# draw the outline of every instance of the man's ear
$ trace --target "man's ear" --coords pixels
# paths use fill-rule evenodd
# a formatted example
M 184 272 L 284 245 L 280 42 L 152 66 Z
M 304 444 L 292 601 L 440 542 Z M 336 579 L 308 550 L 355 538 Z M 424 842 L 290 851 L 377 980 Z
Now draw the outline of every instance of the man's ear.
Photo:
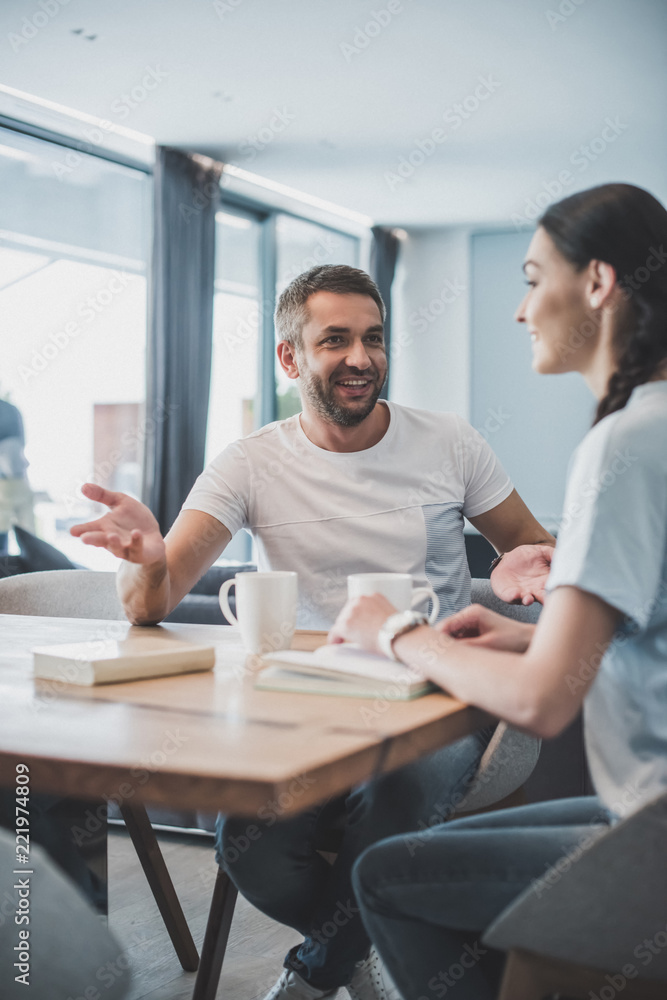
M 297 379 L 299 375 L 296 353 L 296 347 L 284 339 L 277 344 L 277 354 L 281 367 L 289 379 Z

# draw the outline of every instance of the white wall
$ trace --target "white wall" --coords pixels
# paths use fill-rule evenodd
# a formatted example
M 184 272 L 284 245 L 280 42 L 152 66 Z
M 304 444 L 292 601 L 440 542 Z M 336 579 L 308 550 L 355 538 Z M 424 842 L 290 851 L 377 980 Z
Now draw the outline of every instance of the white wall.
M 441 411 L 455 411 L 468 419 L 470 404 L 469 338 L 470 332 L 469 229 L 460 227 L 448 229 L 411 230 L 402 242 L 392 297 L 393 307 L 390 398 L 404 405 Z

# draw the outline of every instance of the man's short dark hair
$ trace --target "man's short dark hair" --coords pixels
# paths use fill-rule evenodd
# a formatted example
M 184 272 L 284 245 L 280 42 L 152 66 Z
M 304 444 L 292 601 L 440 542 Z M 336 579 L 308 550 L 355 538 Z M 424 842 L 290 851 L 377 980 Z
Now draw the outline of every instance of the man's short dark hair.
M 303 347 L 302 330 L 309 317 L 306 303 L 309 297 L 320 291 L 326 291 L 341 295 L 350 294 L 358 294 L 370 296 L 378 307 L 382 320 L 385 320 L 386 310 L 377 285 L 365 271 L 345 265 L 318 265 L 296 277 L 283 291 L 278 300 L 275 315 L 275 324 L 280 340 L 285 340 L 298 350 Z

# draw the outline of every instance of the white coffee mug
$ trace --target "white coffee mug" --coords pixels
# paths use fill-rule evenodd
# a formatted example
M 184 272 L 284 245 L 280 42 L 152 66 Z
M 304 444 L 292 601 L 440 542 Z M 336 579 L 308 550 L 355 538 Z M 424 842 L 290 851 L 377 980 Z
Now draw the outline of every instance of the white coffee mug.
M 430 599 L 433 606 L 428 620 L 431 624 L 435 622 L 438 616 L 440 607 L 438 596 L 431 587 L 425 587 L 413 588 L 413 580 L 411 574 L 397 573 L 381 573 L 361 573 L 349 575 L 347 579 L 348 585 L 348 598 L 355 598 L 361 596 L 367 596 L 377 593 L 381 594 L 400 611 L 411 609 L 425 599 Z
M 240 573 L 222 585 L 219 595 L 220 606 L 226 618 L 239 628 L 246 652 L 261 654 L 289 648 L 295 630 L 298 592 L 298 577 L 296 572 L 276 571 L 272 572 L 254 572 Z M 229 591 L 232 586 L 236 587 L 236 616 L 230 611 L 228 599 Z

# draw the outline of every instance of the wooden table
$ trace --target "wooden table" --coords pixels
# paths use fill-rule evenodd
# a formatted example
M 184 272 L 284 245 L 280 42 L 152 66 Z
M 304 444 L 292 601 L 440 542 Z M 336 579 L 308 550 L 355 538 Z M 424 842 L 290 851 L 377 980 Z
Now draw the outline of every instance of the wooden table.
M 199 969 L 194 998 L 208 1000 L 215 996 L 237 893 L 223 869 L 219 869 L 200 962 L 196 948 L 143 805 L 151 804 L 262 817 L 262 809 L 285 817 L 342 792 L 365 779 L 414 760 L 489 723 L 489 715 L 437 692 L 408 703 L 254 690 L 254 666 L 243 654 L 237 630 L 226 626 L 168 624 L 150 629 L 133 629 L 127 622 L 0 615 L 0 786 L 14 787 L 17 763 L 29 766 L 31 791 L 84 799 L 117 802 L 184 970 Z M 122 639 L 135 630 L 216 646 L 215 671 L 89 688 L 32 678 L 32 647 L 100 639 Z M 294 648 L 313 649 L 324 642 L 325 633 L 302 633 L 295 635 Z
M 222 626 L 167 624 L 149 631 L 216 646 L 216 668 L 211 672 L 88 688 L 31 678 L 33 646 L 126 636 L 132 627 L 123 622 L 0 615 L 0 785 L 13 786 L 17 761 L 29 765 L 31 789 L 87 799 L 107 798 L 248 815 L 277 801 L 281 815 L 288 815 L 339 793 L 377 772 L 394 769 L 485 725 L 490 717 L 439 692 L 407 703 L 254 690 L 236 629 Z M 323 642 L 323 633 L 300 633 L 295 638 L 295 647 L 312 649 Z

